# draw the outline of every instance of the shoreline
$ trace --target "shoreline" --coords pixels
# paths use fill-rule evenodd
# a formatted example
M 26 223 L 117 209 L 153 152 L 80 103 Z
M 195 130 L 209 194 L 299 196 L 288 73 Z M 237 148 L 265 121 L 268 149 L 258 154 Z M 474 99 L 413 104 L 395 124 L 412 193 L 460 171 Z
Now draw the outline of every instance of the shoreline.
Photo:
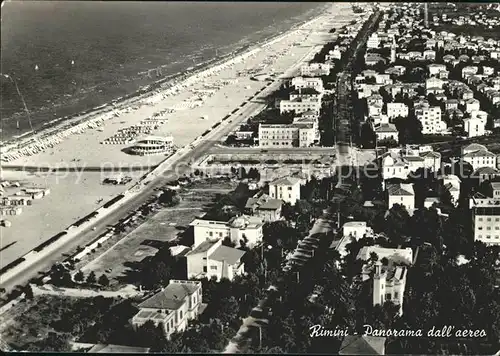
M 251 45 L 246 45 L 227 54 L 198 64 L 182 72 L 175 73 L 144 86 L 133 92 L 110 101 L 104 104 L 81 111 L 73 115 L 54 119 L 43 124 L 39 130 L 34 132 L 29 131 L 17 136 L 12 137 L 1 143 L 0 161 L 8 162 L 13 159 L 5 160 L 4 157 L 13 151 L 21 151 L 25 153 L 19 156 L 24 156 L 27 152 L 39 150 L 29 146 L 45 146 L 40 140 L 48 140 L 52 136 L 66 136 L 65 131 L 70 130 L 76 126 L 84 124 L 111 111 L 129 108 L 135 105 L 148 104 L 140 102 L 156 95 L 161 94 L 169 96 L 172 90 L 181 87 L 187 82 L 193 84 L 192 79 L 202 79 L 197 77 L 218 67 L 222 68 L 241 58 L 242 59 L 262 49 L 291 35 L 305 26 L 324 16 L 324 11 L 329 5 L 325 5 L 320 12 L 305 20 L 297 22 L 288 29 L 266 38 Z M 58 143 L 48 142 L 46 146 L 50 147 Z M 107 121 L 109 117 L 104 117 L 103 121 Z
M 70 136 L 57 147 L 40 152 L 37 156 L 19 158 L 19 164 L 25 166 L 45 163 L 50 167 L 68 166 L 73 167 L 115 167 L 118 163 L 128 166 L 138 163 L 152 162 L 160 166 L 153 172 L 159 172 L 167 168 L 169 173 L 162 179 L 170 179 L 188 172 L 193 163 L 205 152 L 206 148 L 191 153 L 190 143 L 207 147 L 228 133 L 218 133 L 217 128 L 229 125 L 228 131 L 234 129 L 241 120 L 261 110 L 261 105 L 250 100 L 267 87 L 264 82 L 252 81 L 251 77 L 255 71 L 266 70 L 261 66 L 266 65 L 278 74 L 288 75 L 299 68 L 297 63 L 307 61 L 329 37 L 326 30 L 333 27 L 338 28 L 346 22 L 340 14 L 335 14 L 337 6 L 330 6 L 330 10 L 267 41 L 268 46 L 261 46 L 256 55 L 202 77 L 191 77 L 192 84 L 153 105 L 139 105 L 138 110 L 123 114 L 123 118 L 111 120 L 98 130 L 88 129 L 80 135 Z M 51 239 L 83 216 L 90 216 L 101 207 L 103 201 L 108 201 L 129 191 L 135 193 L 141 180 L 145 186 L 159 177 L 157 173 L 143 172 L 127 186 L 110 186 L 101 184 L 103 176 L 100 172 L 84 172 L 43 174 L 30 174 L 5 171 L 4 179 L 19 181 L 22 185 L 50 187 L 51 193 L 48 197 L 38 201 L 19 217 L 13 218 L 12 228 L 3 230 L 5 244 L 16 241 L 15 246 L 10 248 L 8 253 L 2 252 L 5 264 L 27 254 L 35 247 Z M 173 133 L 181 148 L 174 162 L 159 155 L 153 159 L 130 156 L 122 156 L 121 147 L 99 146 L 100 142 L 115 132 L 119 127 L 133 124 L 158 112 L 173 107 L 181 102 L 191 102 L 193 93 L 204 89 L 206 83 L 210 88 L 226 81 L 231 83 L 224 84 L 202 105 L 188 110 L 181 108 L 169 120 L 170 124 L 165 130 Z M 250 102 L 252 106 L 241 115 L 234 112 Z M 33 227 L 30 232 L 25 230 L 26 223 Z M 273 81 L 278 84 L 281 79 L 277 77 Z

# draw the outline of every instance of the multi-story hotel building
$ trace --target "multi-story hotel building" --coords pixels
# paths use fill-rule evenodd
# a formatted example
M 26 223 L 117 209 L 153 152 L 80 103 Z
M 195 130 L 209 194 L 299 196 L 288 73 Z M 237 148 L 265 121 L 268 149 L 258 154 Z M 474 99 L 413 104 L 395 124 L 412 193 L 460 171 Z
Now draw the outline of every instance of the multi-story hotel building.
M 447 127 L 446 123 L 441 120 L 441 107 L 436 107 L 420 106 L 415 109 L 415 114 L 418 120 L 420 120 L 422 124 L 422 134 L 437 134 L 446 131 Z
M 259 124 L 259 147 L 307 147 L 312 146 L 316 138 L 316 131 L 313 123 L 294 123 L 289 125 L 283 124 Z

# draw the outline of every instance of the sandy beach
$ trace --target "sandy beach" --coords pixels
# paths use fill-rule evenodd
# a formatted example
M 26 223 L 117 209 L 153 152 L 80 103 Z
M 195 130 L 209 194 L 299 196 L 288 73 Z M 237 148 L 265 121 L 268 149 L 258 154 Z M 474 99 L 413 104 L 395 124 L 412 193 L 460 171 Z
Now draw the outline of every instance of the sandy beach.
M 49 167 L 120 167 L 156 165 L 165 159 L 166 155 L 152 156 L 132 156 L 121 151 L 130 144 L 101 144 L 104 140 L 116 134 L 118 130 L 140 124 L 144 120 L 162 112 L 165 122 L 150 134 L 161 136 L 171 134 L 177 147 L 188 145 L 199 136 L 265 86 L 267 82 L 251 80 L 252 73 L 282 73 L 314 48 L 318 49 L 333 36 L 327 32 L 334 27 L 339 28 L 354 18 L 349 4 L 338 3 L 333 5 L 331 11 L 260 48 L 256 48 L 229 64 L 207 70 L 205 76 L 190 77 L 175 90 L 170 89 L 160 90 L 126 104 L 137 108 L 128 112 L 123 103 L 115 112 L 121 111 L 118 116 L 111 115 L 105 120 L 96 116 L 88 120 L 102 121 L 91 129 L 82 129 L 80 133 L 69 135 L 56 144 L 37 154 L 21 157 L 2 164 L 3 167 L 23 165 Z M 13 244 L 0 253 L 0 267 L 4 266 L 29 251 L 40 243 L 67 227 L 78 218 L 90 213 L 112 197 L 134 184 L 146 171 L 133 172 L 134 180 L 126 185 L 111 186 L 101 184 L 105 173 L 78 172 L 70 173 L 30 173 L 2 170 L 1 180 L 21 181 L 23 186 L 43 186 L 51 189 L 50 195 L 34 202 L 32 206 L 25 206 L 21 215 L 8 218 L 13 226 L 0 228 L 2 247 Z M 13 194 L 7 190 L 5 195 Z

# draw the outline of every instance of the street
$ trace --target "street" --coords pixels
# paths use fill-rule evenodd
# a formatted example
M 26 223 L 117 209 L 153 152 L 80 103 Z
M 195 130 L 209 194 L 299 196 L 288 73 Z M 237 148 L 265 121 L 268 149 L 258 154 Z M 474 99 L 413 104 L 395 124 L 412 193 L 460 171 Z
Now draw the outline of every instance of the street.
M 256 307 L 252 309 L 249 316 L 244 319 L 240 328 L 233 339 L 229 343 L 223 353 L 242 353 L 246 352 L 251 343 L 254 335 L 251 331 L 253 329 L 257 329 L 260 336 L 262 332 L 261 327 L 264 325 L 269 324 L 269 317 L 268 313 L 264 312 L 264 306 L 271 304 L 272 299 L 276 298 L 278 289 L 276 286 L 269 286 L 268 291 L 272 290 L 272 293 L 268 293 L 266 297 L 258 303 Z M 301 241 L 316 240 L 318 234 L 326 234 L 334 229 L 331 221 L 324 218 L 320 218 L 315 221 L 313 226 L 309 232 L 309 236 Z M 284 271 L 289 271 L 292 264 L 300 268 L 309 258 L 313 258 L 313 255 L 305 256 L 299 251 L 302 248 L 298 246 L 292 257 L 283 268 Z M 293 262 L 294 257 L 298 259 Z M 299 260 L 301 262 L 294 263 Z M 313 250 L 314 248 L 309 249 Z

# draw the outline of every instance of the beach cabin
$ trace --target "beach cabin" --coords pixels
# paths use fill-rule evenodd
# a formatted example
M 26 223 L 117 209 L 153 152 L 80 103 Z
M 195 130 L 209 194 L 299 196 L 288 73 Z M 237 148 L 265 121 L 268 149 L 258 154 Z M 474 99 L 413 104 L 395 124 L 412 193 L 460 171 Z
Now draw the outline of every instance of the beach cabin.
M 19 215 L 23 212 L 22 207 L 18 206 L 17 207 L 13 207 L 5 208 L 0 210 L 0 215 L 4 216 L 7 215 Z
M 4 197 L 1 200 L 1 205 L 4 206 L 21 206 L 32 205 L 32 198 L 31 196 L 23 195 L 16 195 L 12 196 Z

